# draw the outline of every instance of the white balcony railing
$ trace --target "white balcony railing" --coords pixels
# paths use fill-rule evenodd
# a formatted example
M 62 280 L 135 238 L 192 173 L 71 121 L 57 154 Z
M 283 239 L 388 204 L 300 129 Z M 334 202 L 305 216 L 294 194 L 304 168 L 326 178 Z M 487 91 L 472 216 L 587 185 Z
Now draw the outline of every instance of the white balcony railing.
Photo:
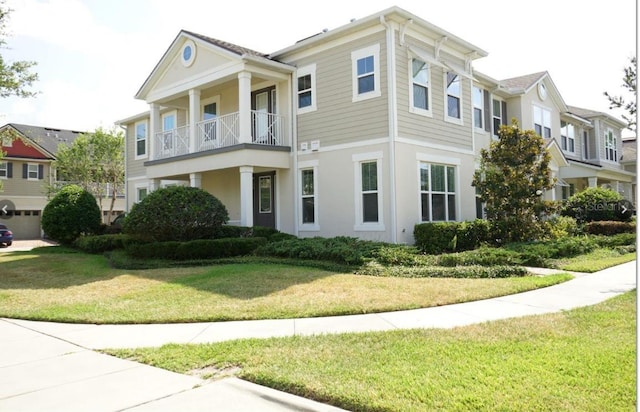
M 240 136 L 239 113 L 237 112 L 202 121 L 197 123 L 195 133 L 189 133 L 189 126 L 183 126 L 172 130 L 156 133 L 155 138 L 154 159 L 163 159 L 191 153 L 195 153 L 237 145 L 241 143 Z M 250 143 L 268 146 L 286 146 L 284 117 L 273 113 L 251 111 L 252 134 Z M 193 145 L 190 140 L 194 138 Z

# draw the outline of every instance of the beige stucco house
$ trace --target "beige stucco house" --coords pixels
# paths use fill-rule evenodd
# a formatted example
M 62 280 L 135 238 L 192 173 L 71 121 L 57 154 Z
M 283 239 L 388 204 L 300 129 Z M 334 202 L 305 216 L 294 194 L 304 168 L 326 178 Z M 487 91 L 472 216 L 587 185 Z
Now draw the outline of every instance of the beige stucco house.
M 0 161 L 0 181 L 2 185 L 0 192 L 0 223 L 6 224 L 12 231 L 16 240 L 29 239 L 38 239 L 42 237 L 41 222 L 42 212 L 49 200 L 47 189 L 61 183 L 57 181 L 55 169 L 52 167 L 59 145 L 69 145 L 83 132 L 47 127 L 10 123 L 0 127 L 0 134 L 7 137 L 0 141 L 0 149 L 5 154 Z M 119 196 L 114 205 L 115 216 L 125 210 L 125 201 L 124 196 Z M 104 201 L 102 209 L 104 220 L 109 212 L 110 202 Z
M 559 142 L 565 119 L 593 129 L 593 121 L 571 113 L 546 72 L 502 82 L 473 71 L 473 61 L 488 55 L 484 50 L 396 6 L 386 10 L 302 40 L 280 51 L 265 54 L 184 30 L 179 33 L 135 96 L 149 103 L 149 111 L 118 121 L 126 130 L 127 204 L 129 208 L 152 190 L 167 185 L 181 184 L 203 188 L 218 197 L 228 208 L 232 224 L 270 226 L 302 237 L 343 235 L 390 242 L 413 243 L 413 227 L 418 222 L 472 220 L 478 213 L 472 179 L 481 148 L 488 146 L 499 125 L 517 118 L 523 128 L 537 128 L 546 137 L 553 156 L 553 171 L 561 185 L 544 196 L 560 200 L 565 182 L 563 170 L 570 166 L 570 158 Z

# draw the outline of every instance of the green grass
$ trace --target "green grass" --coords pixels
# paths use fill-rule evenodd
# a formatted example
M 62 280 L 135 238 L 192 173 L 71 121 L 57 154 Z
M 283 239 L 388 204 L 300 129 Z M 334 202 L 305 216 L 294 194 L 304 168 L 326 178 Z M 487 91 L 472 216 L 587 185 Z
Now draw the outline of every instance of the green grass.
M 56 247 L 29 252 L 8 252 L 0 255 L 0 317 L 69 322 L 101 323 L 161 323 L 309 317 L 368 313 L 444 305 L 506 295 L 551 285 L 568 280 L 571 276 L 565 274 L 543 277 L 532 276 L 502 279 L 417 279 L 365 276 L 291 265 L 250 263 L 134 270 L 113 269 L 104 257 L 60 250 L 67 253 L 55 253 Z
M 237 341 L 203 345 L 168 345 L 161 348 L 109 351 L 113 354 L 178 372 L 210 376 L 214 371 L 235 370 L 244 379 L 355 411 L 634 411 L 636 406 L 636 292 L 630 292 L 597 305 L 554 314 L 526 317 L 446 330 L 418 330 Z
M 559 259 L 555 262 L 555 266 L 563 270 L 578 272 L 592 273 L 624 263 L 630 262 L 636 259 L 636 253 L 631 253 L 621 254 L 614 250 L 601 248 L 590 253 L 571 258 Z

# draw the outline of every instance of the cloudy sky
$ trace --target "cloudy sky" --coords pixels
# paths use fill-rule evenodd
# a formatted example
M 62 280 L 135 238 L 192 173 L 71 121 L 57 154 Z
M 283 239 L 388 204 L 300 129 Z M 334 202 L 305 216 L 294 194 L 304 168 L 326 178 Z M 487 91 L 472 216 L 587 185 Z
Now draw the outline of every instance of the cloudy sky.
M 277 51 L 326 28 L 332 29 L 348 23 L 351 18 L 360 18 L 397 5 L 489 52 L 489 56 L 475 61 L 476 69 L 498 80 L 547 70 L 567 104 L 607 112 L 619 117 L 621 112 L 609 111 L 604 91 L 623 94 L 622 81 L 623 69 L 637 52 L 637 13 L 635 0 L 586 1 L 582 0 L 397 0 L 357 2 L 341 1 L 306 2 L 298 0 L 237 0 L 228 2 L 207 0 L 6 0 L 6 4 L 13 10 L 9 17 L 6 49 L 0 51 L 5 61 L 28 60 L 36 62 L 40 79 L 34 88 L 41 93 L 33 99 L 8 98 L 0 100 L 0 124 L 11 122 L 78 130 L 92 130 L 98 127 L 111 128 L 116 121 L 147 110 L 148 104 L 134 99 L 134 95 L 180 30 L 186 29 L 267 53 Z

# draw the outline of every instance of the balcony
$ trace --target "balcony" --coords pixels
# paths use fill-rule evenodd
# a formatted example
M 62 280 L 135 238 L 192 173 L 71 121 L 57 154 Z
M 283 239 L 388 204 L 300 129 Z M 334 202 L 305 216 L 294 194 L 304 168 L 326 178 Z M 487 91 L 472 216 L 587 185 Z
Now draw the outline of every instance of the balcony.
M 289 146 L 285 127 L 284 116 L 271 113 L 251 110 L 251 137 L 249 141 L 241 139 L 240 130 L 240 117 L 239 112 L 228 114 L 196 123 L 195 131 L 191 132 L 189 125 L 180 126 L 174 129 L 156 133 L 154 137 L 153 160 L 166 159 L 184 155 L 211 151 L 246 144 L 269 147 L 274 146 Z

